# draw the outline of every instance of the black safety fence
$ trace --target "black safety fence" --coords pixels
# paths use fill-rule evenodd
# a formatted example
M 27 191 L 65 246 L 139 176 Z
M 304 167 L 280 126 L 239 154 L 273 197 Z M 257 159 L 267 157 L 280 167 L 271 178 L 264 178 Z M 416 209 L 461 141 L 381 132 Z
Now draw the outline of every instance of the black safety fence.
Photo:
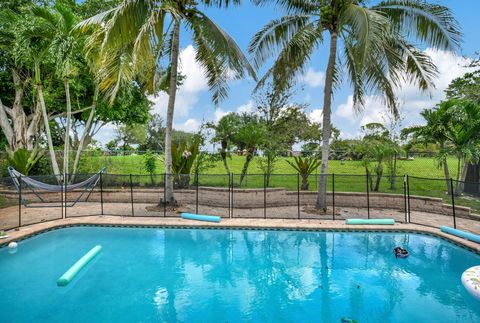
M 310 219 L 322 221 L 343 220 L 350 218 L 368 219 L 391 218 L 398 222 L 419 224 L 438 228 L 443 225 L 480 233 L 480 194 L 475 193 L 475 188 L 480 190 L 480 184 L 449 179 L 434 179 L 406 176 L 383 176 L 379 174 L 351 175 L 345 174 L 311 175 L 297 174 L 150 174 L 115 174 L 99 173 L 58 176 L 34 176 L 14 178 L 6 177 L 0 178 L 0 230 L 8 230 L 31 224 L 61 219 L 86 216 L 161 217 L 179 217 L 182 212 L 220 216 L 224 218 L 267 219 Z

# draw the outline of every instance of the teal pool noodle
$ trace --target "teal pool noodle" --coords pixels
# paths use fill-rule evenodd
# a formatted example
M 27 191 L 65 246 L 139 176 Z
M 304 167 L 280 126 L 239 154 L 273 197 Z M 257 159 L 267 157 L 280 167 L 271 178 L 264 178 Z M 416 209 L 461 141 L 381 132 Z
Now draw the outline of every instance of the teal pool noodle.
M 355 225 L 369 225 L 367 224 L 376 225 L 391 225 L 395 224 L 395 220 L 393 219 L 346 219 L 346 224 Z
M 65 286 L 69 284 L 79 272 L 85 266 L 100 252 L 102 248 L 100 245 L 97 245 L 94 247 L 77 261 L 74 265 L 67 270 L 57 281 L 57 285 L 60 286 Z
M 441 226 L 441 231 L 449 234 L 453 235 L 478 243 L 480 243 L 480 235 L 475 234 L 456 229 L 446 226 Z
M 217 216 L 207 215 L 203 215 L 188 213 L 181 213 L 181 217 L 185 219 L 195 220 L 213 222 L 217 222 L 217 223 L 221 221 L 221 217 Z

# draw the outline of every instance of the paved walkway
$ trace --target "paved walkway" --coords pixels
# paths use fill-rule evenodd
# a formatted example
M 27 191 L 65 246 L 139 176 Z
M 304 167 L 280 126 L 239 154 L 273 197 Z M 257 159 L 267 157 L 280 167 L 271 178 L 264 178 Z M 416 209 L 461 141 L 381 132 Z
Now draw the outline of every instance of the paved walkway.
M 244 209 L 235 208 L 230 215 L 227 208 L 204 206 L 199 205 L 198 213 L 216 215 L 226 218 L 230 216 L 237 218 L 250 218 L 257 219 L 265 217 L 271 219 L 296 219 L 333 220 L 332 209 L 325 215 L 313 214 L 309 211 L 313 207 L 301 206 L 300 211 L 300 217 L 297 206 L 279 207 L 268 207 L 265 212 L 264 208 Z M 134 204 L 133 209 L 131 203 L 104 203 L 103 210 L 105 215 L 109 215 L 129 217 L 150 217 L 178 217 L 180 212 L 185 211 L 195 213 L 195 205 L 186 205 L 177 210 L 165 212 L 154 204 Z M 21 226 L 65 218 L 65 214 L 62 214 L 62 208 L 55 207 L 27 208 L 21 207 Z M 438 228 L 443 225 L 454 226 L 453 217 L 444 215 L 415 211 L 410 214 L 410 222 L 432 226 Z M 74 206 L 66 209 L 66 217 L 73 217 L 97 215 L 102 215 L 101 203 L 78 203 Z M 0 209 L 0 230 L 18 227 L 19 221 L 18 205 Z M 335 209 L 335 220 L 342 220 L 349 218 L 368 218 L 367 210 L 362 208 L 350 208 L 343 207 Z M 405 222 L 405 213 L 399 210 L 383 209 L 370 209 L 370 218 L 393 218 L 398 222 Z M 457 228 L 480 234 L 480 221 L 456 217 Z

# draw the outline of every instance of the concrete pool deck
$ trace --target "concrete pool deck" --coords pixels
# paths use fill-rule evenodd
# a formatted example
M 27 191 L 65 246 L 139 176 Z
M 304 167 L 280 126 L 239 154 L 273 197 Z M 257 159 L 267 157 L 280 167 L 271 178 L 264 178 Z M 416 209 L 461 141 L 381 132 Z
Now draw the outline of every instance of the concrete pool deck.
M 156 227 L 201 228 L 267 229 L 290 230 L 323 230 L 356 231 L 390 231 L 413 232 L 428 234 L 443 238 L 449 241 L 469 249 L 480 254 L 480 244 L 441 232 L 439 229 L 415 224 L 409 224 L 397 223 L 394 225 L 346 225 L 344 220 L 340 220 L 284 219 L 268 219 L 250 218 L 224 219 L 219 223 L 195 221 L 178 218 L 169 217 L 165 218 L 157 217 L 130 217 L 108 216 L 82 216 L 56 220 L 21 227 L 17 230 L 11 230 L 7 232 L 8 238 L 0 240 L 0 245 L 3 246 L 12 241 L 21 240 L 42 232 L 62 227 L 92 225 L 103 226 L 133 226 Z

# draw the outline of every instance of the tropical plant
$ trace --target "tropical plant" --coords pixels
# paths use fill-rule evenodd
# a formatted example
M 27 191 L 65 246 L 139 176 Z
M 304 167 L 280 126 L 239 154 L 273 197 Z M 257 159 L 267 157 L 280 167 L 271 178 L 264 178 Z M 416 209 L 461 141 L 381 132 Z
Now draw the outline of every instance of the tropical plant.
M 270 186 L 270 182 L 271 176 L 275 169 L 280 156 L 279 152 L 274 150 L 263 150 L 263 156 L 257 158 L 257 166 L 264 175 L 265 177 L 265 184 L 268 188 Z
M 226 173 L 230 175 L 230 170 L 227 158 L 231 158 L 229 151 L 233 142 L 236 133 L 240 125 L 240 119 L 237 113 L 229 113 L 221 118 L 216 124 L 212 123 L 207 123 L 207 128 L 214 130 L 214 135 L 211 140 L 212 143 L 220 143 L 220 154 Z
M 174 197 L 172 173 L 173 162 L 171 137 L 177 84 L 181 24 L 192 32 L 193 43 L 196 49 L 196 60 L 204 67 L 212 95 L 212 100 L 216 104 L 227 95 L 227 80 L 245 77 L 245 70 L 255 79 L 255 73 L 242 52 L 231 37 L 201 11 L 197 2 L 190 0 L 170 0 L 158 1 L 151 0 L 147 1 L 125 1 L 116 8 L 90 18 L 81 23 L 79 27 L 86 31 L 92 27 L 96 30 L 90 38 L 90 48 L 99 48 L 97 59 L 99 69 L 97 77 L 100 82 L 101 91 L 114 99 L 120 85 L 137 77 L 149 93 L 156 94 L 160 88 L 169 92 L 166 121 L 165 144 L 166 198 L 162 203 L 177 204 Z M 214 6 L 224 8 L 232 3 L 236 4 L 240 1 L 202 0 L 206 7 Z M 160 66 L 163 58 L 168 60 L 167 66 Z
M 6 147 L 6 155 L 8 164 L 24 175 L 28 175 L 30 171 L 44 155 L 43 151 L 36 146 L 34 150 L 28 150 L 25 148 L 21 148 L 13 151 Z
M 453 117 L 449 110 L 449 105 L 445 104 L 440 104 L 434 109 L 424 109 L 420 114 L 426 122 L 425 125 L 408 127 L 402 130 L 401 137 L 405 139 L 412 136 L 411 144 L 420 143 L 424 145 L 427 145 L 432 143 L 438 145 L 439 149 L 437 153 L 437 161 L 439 166 L 443 168 L 447 189 L 449 194 L 451 193 L 450 180 L 450 172 L 447 160 L 447 158 L 450 153 L 448 148 L 449 136 L 451 129 Z
M 275 53 L 279 53 L 273 65 L 259 81 L 259 86 L 271 77 L 276 87 L 284 87 L 304 69 L 315 49 L 324 42 L 324 35 L 328 34 L 330 43 L 329 48 L 329 56 L 326 71 L 323 102 L 322 143 L 322 161 L 318 197 L 315 207 L 326 210 L 326 184 L 331 133 L 331 106 L 334 87 L 339 85 L 341 80 L 340 70 L 344 67 L 353 88 L 354 109 L 358 111 L 363 107 L 366 95 L 371 92 L 382 94 L 387 107 L 396 116 L 398 105 L 394 90 L 406 79 L 412 81 L 422 90 L 427 90 L 432 87 L 437 70 L 428 55 L 414 47 L 409 41 L 418 41 L 435 49 L 444 49 L 451 50 L 459 46 L 461 35 L 457 22 L 448 8 L 421 0 L 390 0 L 382 1 L 372 7 L 367 7 L 365 0 L 336 0 L 314 1 L 280 0 L 255 0 L 260 4 L 274 2 L 286 11 L 286 15 L 267 24 L 252 38 L 249 49 L 254 56 L 254 67 L 259 67 L 271 58 Z M 343 47 L 344 58 L 341 68 L 338 63 L 339 45 Z
M 321 160 L 313 156 L 308 157 L 294 156 L 294 162 L 287 160 L 287 161 L 299 174 L 302 178 L 302 182 L 301 189 L 304 190 L 308 190 L 309 186 L 309 178 L 310 174 L 316 170 L 321 164 Z
M 453 115 L 452 125 L 448 134 L 451 144 L 450 148 L 453 154 L 457 156 L 457 178 L 455 194 L 459 195 L 463 192 L 464 184 L 467 173 L 469 164 L 476 163 L 480 160 L 480 106 L 470 101 L 458 100 L 451 100 L 440 103 L 446 105 Z
M 247 122 L 240 126 L 235 136 L 235 143 L 241 152 L 245 154 L 245 160 L 240 177 L 239 184 L 240 187 L 247 173 L 250 164 L 258 148 L 266 138 L 265 137 L 266 132 L 265 125 L 261 121 L 254 117 L 244 118 Z
M 154 184 L 154 176 L 157 167 L 156 163 L 157 159 L 157 156 L 153 153 L 151 151 L 147 151 L 143 156 L 144 168 L 150 175 L 152 185 L 153 184 Z
M 195 161 L 198 157 L 201 140 L 198 136 L 194 136 L 191 141 L 183 141 L 179 143 L 172 143 L 172 168 L 174 176 L 175 183 L 178 188 L 186 188 L 189 186 L 190 178 L 191 171 Z
M 56 64 L 57 75 L 63 79 L 65 91 L 66 107 L 66 121 L 64 147 L 63 174 L 69 174 L 69 164 L 70 136 L 72 117 L 72 108 L 70 90 L 70 78 L 74 76 L 77 72 L 77 65 L 80 59 L 79 55 L 82 50 L 77 38 L 72 32 L 76 22 L 76 17 L 72 10 L 68 7 L 63 5 L 60 2 L 55 4 L 52 12 L 49 8 L 33 6 L 31 10 L 34 16 L 42 22 L 42 31 L 41 36 L 46 38 L 49 43 L 50 50 L 52 51 Z

